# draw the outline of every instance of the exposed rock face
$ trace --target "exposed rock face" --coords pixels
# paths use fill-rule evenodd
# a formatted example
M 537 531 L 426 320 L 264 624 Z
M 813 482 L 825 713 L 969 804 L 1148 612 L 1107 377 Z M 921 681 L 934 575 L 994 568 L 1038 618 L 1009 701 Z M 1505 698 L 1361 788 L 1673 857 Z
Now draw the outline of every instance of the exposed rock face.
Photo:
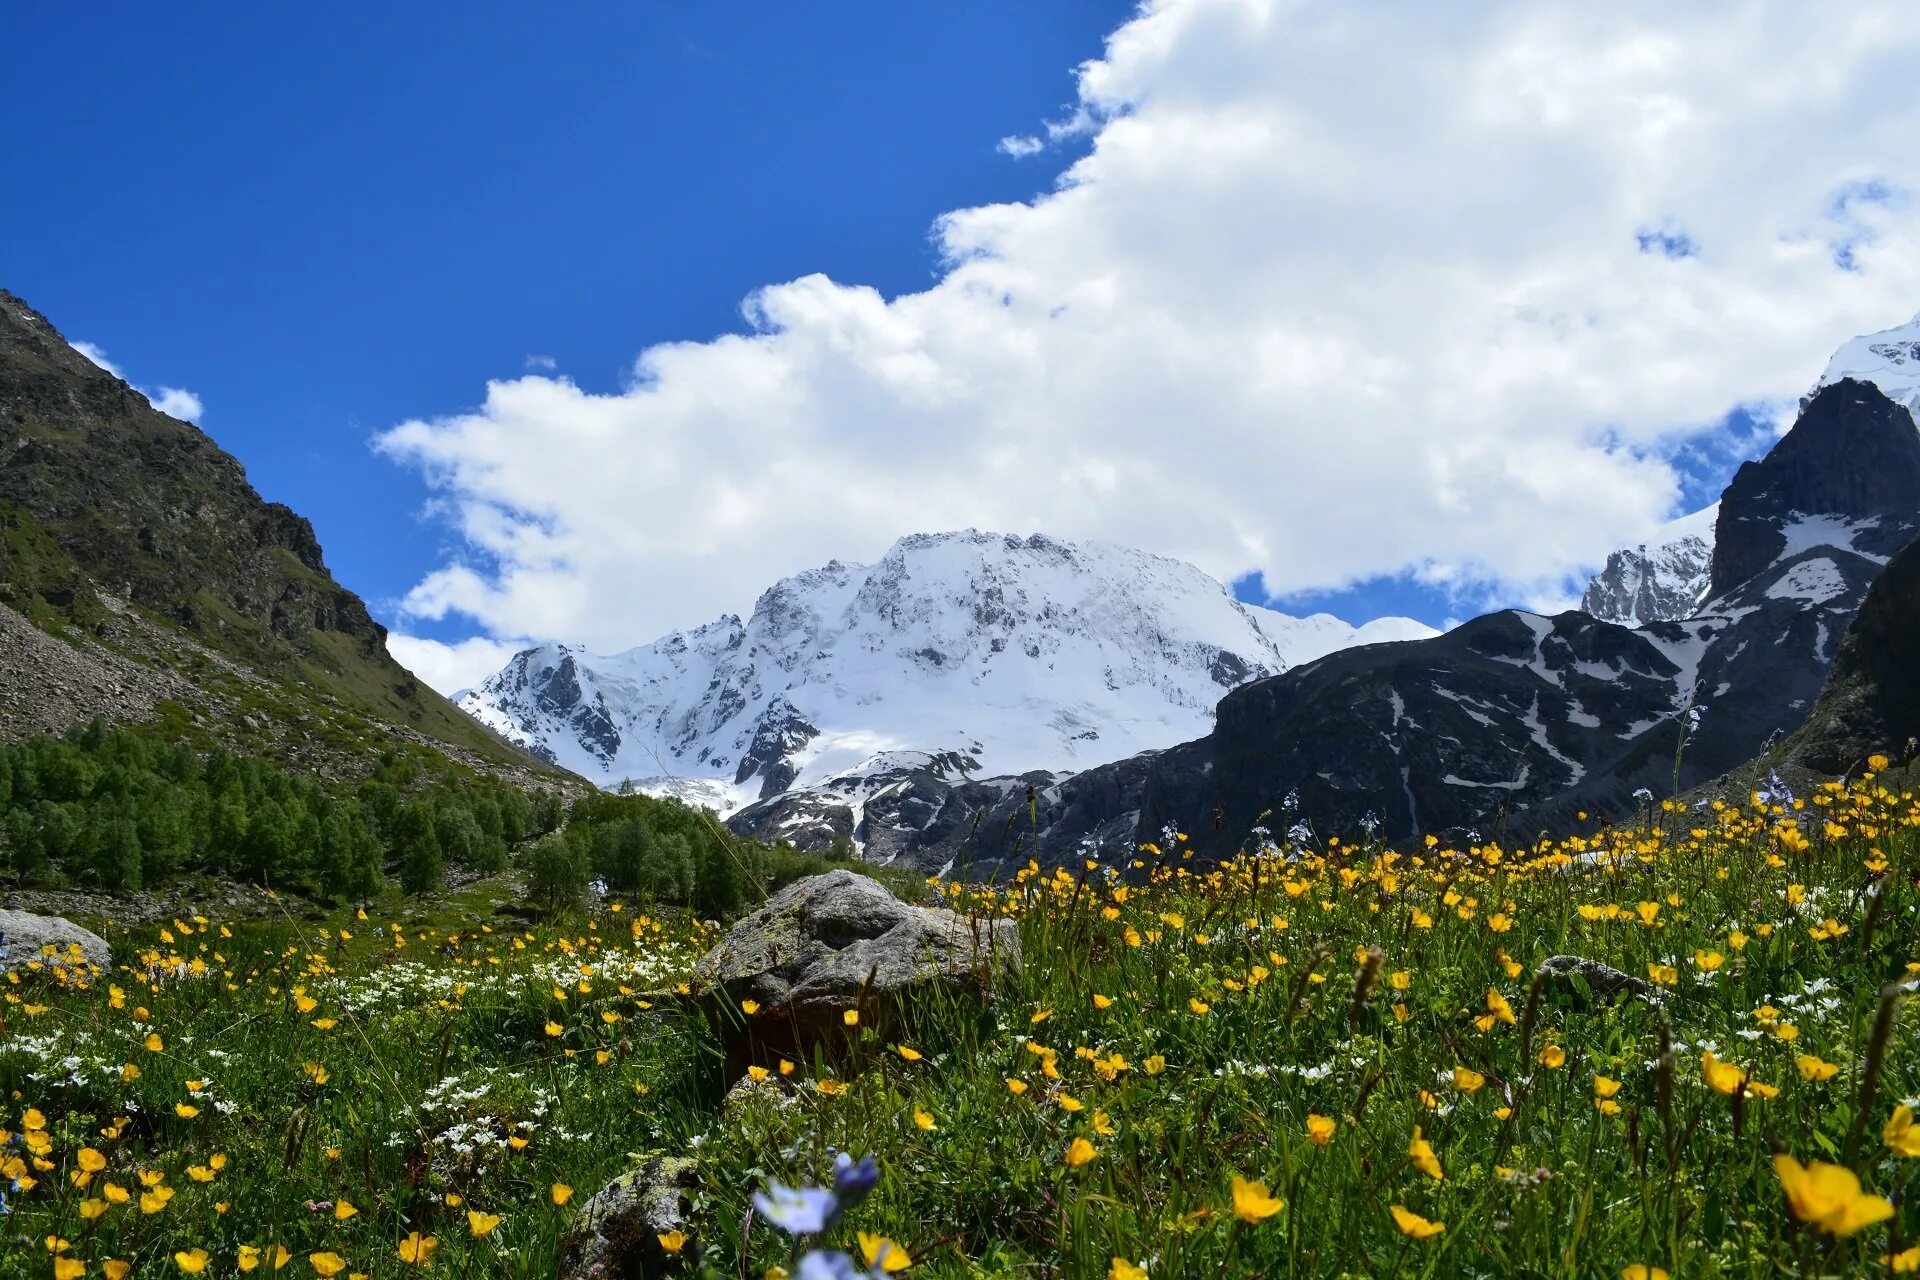
M 607 1184 L 581 1207 L 560 1244 L 561 1274 L 567 1280 L 627 1280 L 664 1274 L 671 1267 L 685 1267 L 671 1259 L 659 1245 L 658 1236 L 685 1229 L 689 1192 L 694 1188 L 697 1165 L 691 1158 L 658 1157 Z
M 50 966 L 91 967 L 102 973 L 112 966 L 110 946 L 103 938 L 62 918 L 0 909 L 0 967 L 11 971 L 35 962 Z
M 1592 579 L 1582 596 L 1581 610 L 1603 620 L 1629 626 L 1688 617 L 1703 603 L 1708 593 L 1714 529 L 1718 503 L 1672 522 L 1650 542 L 1611 553 L 1603 571 Z
M 858 1009 L 862 1025 L 893 1035 L 911 1017 L 914 1001 L 937 989 L 980 998 L 991 991 L 997 972 L 1020 962 L 1020 940 L 1014 921 L 971 922 L 948 910 L 905 905 L 874 880 L 845 869 L 791 883 L 733 926 L 695 970 L 696 996 L 705 1004 L 727 1047 L 729 1069 L 736 1073 L 753 1060 L 774 1054 L 800 1058 L 818 1045 L 836 1057 L 848 1038 L 842 1014 Z M 751 1017 L 739 1012 L 748 1000 L 758 1005 Z
M 1823 690 L 1805 724 L 1786 742 L 1783 754 L 1790 761 L 1826 774 L 1853 771 L 1873 752 L 1906 755 L 1910 743 L 1920 735 L 1920 539 L 1895 556 L 1874 583 L 1839 648 Z

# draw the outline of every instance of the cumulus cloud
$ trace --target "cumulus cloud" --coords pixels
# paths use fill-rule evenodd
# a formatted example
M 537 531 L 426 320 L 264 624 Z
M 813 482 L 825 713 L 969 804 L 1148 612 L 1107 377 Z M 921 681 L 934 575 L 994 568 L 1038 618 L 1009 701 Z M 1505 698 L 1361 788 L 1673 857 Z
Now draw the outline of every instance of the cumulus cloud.
M 180 388 L 161 386 L 153 392 L 146 393 L 153 406 L 162 413 L 190 422 L 198 422 L 204 408 L 199 397 L 191 391 Z
M 555 358 L 549 355 L 539 354 L 530 354 L 525 357 L 525 368 L 529 370 L 550 371 L 557 367 L 557 362 Z
M 108 359 L 105 351 L 97 345 L 87 341 L 77 341 L 72 344 L 76 350 L 92 363 L 116 377 L 124 377 L 120 368 Z
M 451 643 L 399 633 L 390 633 L 387 640 L 388 654 L 432 688 L 449 695 L 469 688 L 504 665 L 516 652 L 528 646 L 528 641 L 506 641 L 474 637 Z
M 198 422 L 203 412 L 203 403 L 197 395 L 190 390 L 162 385 L 152 389 L 136 387 L 156 409 L 171 416 L 190 422 Z M 73 348 L 98 367 L 123 381 L 127 380 L 121 368 L 109 359 L 103 348 L 88 341 L 77 341 L 72 343 Z
M 744 304 L 750 332 L 641 350 L 629 386 L 605 395 L 544 375 L 493 381 L 478 409 L 396 425 L 378 447 L 424 475 L 466 550 L 420 581 L 405 606 L 421 618 L 465 618 L 489 635 L 559 637 L 613 649 L 748 605 L 775 577 L 831 559 L 873 557 L 904 532 L 970 526 L 1110 539 L 1190 559 L 1224 579 L 1257 569 L 1280 594 L 1406 571 L 1438 584 L 1483 583 L 1513 599 L 1558 598 L 1570 573 L 1651 532 L 1681 499 L 1675 452 L 1739 405 L 1772 406 L 1804 393 L 1842 339 L 1907 319 L 1920 304 L 1919 97 L 1910 90 L 1920 31 L 1902 4 L 1417 4 L 1309 6 L 1274 0 L 1151 0 L 1079 72 L 1069 129 L 1087 133 L 1088 150 L 1034 200 L 953 211 L 934 228 L 946 268 L 930 289 L 896 297 L 817 275 L 765 287 Z

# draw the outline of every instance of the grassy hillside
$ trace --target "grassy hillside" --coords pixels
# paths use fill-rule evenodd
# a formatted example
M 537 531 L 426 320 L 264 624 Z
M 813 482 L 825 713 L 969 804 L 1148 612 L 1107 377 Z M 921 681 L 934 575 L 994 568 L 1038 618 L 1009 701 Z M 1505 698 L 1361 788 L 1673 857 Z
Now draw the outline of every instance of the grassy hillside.
M 22 300 L 0 290 L 0 611 L 66 643 L 58 675 L 46 661 L 10 671 L 0 703 L 0 740 L 82 723 L 95 714 L 144 720 L 163 699 L 186 706 L 196 727 L 237 747 L 305 752 L 333 771 L 352 771 L 370 749 L 401 740 L 432 744 L 465 763 L 533 781 L 570 778 L 489 733 L 389 657 L 384 632 L 357 596 L 332 579 L 309 522 L 288 508 L 260 499 L 239 463 L 196 427 L 156 411 L 134 388 L 87 360 Z
M 1637 1276 L 1876 1275 L 1920 1260 L 1920 1217 L 1903 1196 L 1920 1156 L 1909 1111 L 1920 1081 L 1910 993 L 1920 969 L 1920 809 L 1911 777 L 1880 773 L 1797 796 L 1761 795 L 1534 848 L 1292 848 L 1206 870 L 1174 847 L 1144 850 L 1133 866 L 1025 874 L 1002 888 L 937 887 L 960 911 L 1018 919 L 1028 959 L 991 1006 L 927 1007 L 898 1044 L 849 1025 L 844 1066 L 774 1062 L 745 1102 L 717 1109 L 708 1083 L 718 1048 L 673 994 L 715 931 L 685 916 L 627 909 L 528 928 L 480 889 L 430 914 L 232 925 L 188 917 L 118 939 L 117 972 L 39 974 L 7 992 L 0 1058 L 16 1190 L 5 1245 L 17 1274 L 45 1273 L 49 1246 L 71 1275 L 192 1271 L 225 1275 L 284 1249 L 297 1274 L 414 1275 L 422 1258 L 449 1276 L 550 1276 L 560 1235 L 590 1191 L 655 1151 L 698 1159 L 692 1220 L 668 1273 L 755 1277 L 795 1271 L 799 1246 L 749 1207 L 767 1181 L 822 1185 L 837 1151 L 875 1155 L 882 1175 L 870 1198 L 814 1243 L 854 1251 L 888 1237 L 924 1276 Z M 1573 955 L 1613 966 L 1643 992 L 1607 995 L 1605 978 L 1554 979 L 1542 962 Z

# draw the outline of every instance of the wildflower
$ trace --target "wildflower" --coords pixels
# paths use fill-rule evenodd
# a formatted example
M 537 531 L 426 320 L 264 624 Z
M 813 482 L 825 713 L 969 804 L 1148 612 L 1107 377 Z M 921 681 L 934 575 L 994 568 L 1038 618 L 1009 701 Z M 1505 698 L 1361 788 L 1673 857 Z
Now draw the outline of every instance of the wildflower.
M 1164 1071 L 1166 1066 L 1166 1061 L 1163 1055 L 1154 1054 L 1143 1061 L 1142 1068 L 1148 1076 L 1156 1076 Z
M 1564 1049 L 1557 1045 L 1549 1044 L 1543 1048 L 1539 1056 L 1541 1064 L 1549 1069 L 1557 1069 L 1564 1065 L 1567 1060 L 1567 1056 Z
M 1400 1205 L 1395 1204 L 1390 1207 L 1390 1212 L 1397 1226 L 1402 1233 L 1416 1240 L 1424 1240 L 1444 1232 L 1446 1228 L 1445 1223 L 1430 1221 Z
M 838 1202 L 833 1192 L 821 1188 L 791 1187 L 770 1179 L 766 1193 L 754 1192 L 753 1203 L 759 1215 L 790 1235 L 808 1235 L 823 1231 L 830 1220 L 837 1214 Z
M 677 1254 L 683 1249 L 691 1238 L 683 1231 L 677 1228 L 665 1233 L 658 1233 L 656 1237 L 662 1249 L 669 1254 Z
M 907 1062 L 914 1062 L 921 1061 L 924 1055 L 912 1048 L 905 1045 L 897 1045 L 896 1049 L 900 1057 Z
M 1072 1168 L 1080 1168 L 1092 1161 L 1097 1154 L 1097 1150 L 1090 1141 L 1083 1137 L 1076 1137 L 1070 1144 L 1065 1155 L 1066 1164 Z
M 1009 1092 L 1016 1096 L 1026 1093 L 1028 1086 L 1026 1081 L 1009 1077 L 1006 1082 Z
M 1308 1136 L 1313 1143 L 1324 1146 L 1330 1142 L 1338 1126 L 1335 1120 L 1327 1116 L 1311 1113 L 1306 1117 L 1306 1127 Z
M 1452 1071 L 1451 1079 L 1454 1088 L 1463 1093 L 1472 1094 L 1481 1089 L 1486 1083 L 1486 1078 L 1483 1074 L 1457 1064 Z
M 749 999 L 741 1001 L 740 1007 L 743 1013 L 749 1016 L 752 1016 L 758 1013 L 760 1007 L 757 1001 Z
M 413 1231 L 398 1246 L 397 1255 L 401 1261 L 424 1269 L 430 1268 L 432 1256 L 439 1246 L 439 1240 L 433 1236 L 423 1236 L 419 1231 Z
M 204 1271 L 211 1257 L 206 1250 L 197 1247 L 189 1251 L 176 1251 L 173 1255 L 173 1261 L 181 1271 L 190 1274 L 197 1274 Z
M 308 1262 L 318 1276 L 325 1280 L 338 1274 L 346 1268 L 347 1262 L 337 1254 L 330 1251 L 310 1253 Z
M 1702 1055 L 1702 1071 L 1705 1082 L 1718 1093 L 1731 1094 L 1747 1080 L 1746 1072 L 1737 1065 L 1721 1061 L 1710 1050 Z
M 1621 1272 L 1621 1280 L 1670 1280 L 1669 1274 L 1665 1269 L 1641 1263 L 1633 1263 L 1623 1268 Z
M 1906 1105 L 1899 1105 L 1883 1129 L 1883 1139 L 1887 1146 L 1897 1154 L 1906 1157 L 1920 1157 L 1920 1126 L 1916 1126 L 1912 1109 Z
M 843 1023 L 848 1027 L 856 1027 L 859 1022 L 859 1012 L 855 1009 L 848 1009 L 843 1012 L 842 1019 Z
M 1416 1168 L 1436 1180 L 1442 1180 L 1444 1176 L 1442 1167 L 1430 1143 L 1424 1138 L 1420 1126 L 1415 1126 L 1408 1150 L 1409 1157 Z
M 1816 1161 L 1804 1167 L 1790 1155 L 1774 1156 L 1774 1167 L 1796 1217 L 1836 1236 L 1847 1236 L 1892 1216 L 1894 1211 L 1889 1200 L 1863 1192 L 1858 1177 L 1846 1167 Z
M 197 1117 L 199 1113 L 199 1108 L 187 1103 L 177 1103 L 174 1108 L 176 1115 L 184 1119 L 191 1119 Z
M 936 1131 L 938 1127 L 932 1114 L 924 1110 L 916 1109 L 913 1114 L 916 1126 L 923 1131 L 929 1132 Z
M 1262 1183 L 1251 1181 L 1235 1173 L 1231 1184 L 1234 1212 L 1241 1221 L 1251 1224 L 1257 1224 L 1274 1215 L 1284 1208 L 1284 1201 L 1272 1195 Z
M 857 1238 L 866 1267 L 880 1274 L 889 1274 L 905 1270 L 912 1265 L 912 1259 L 905 1249 L 887 1237 L 860 1231 Z
M 1816 1055 L 1802 1054 L 1796 1057 L 1796 1065 L 1803 1078 L 1810 1082 L 1818 1082 L 1832 1078 L 1839 1070 L 1838 1065 L 1823 1060 Z
M 501 1216 L 482 1212 L 477 1210 L 469 1209 L 467 1215 L 468 1224 L 471 1236 L 481 1238 L 488 1236 L 503 1220 Z
M 333 1216 L 338 1221 L 345 1221 L 356 1215 L 360 1211 L 345 1198 L 340 1198 L 334 1203 Z
M 1149 1280 L 1149 1274 L 1146 1268 L 1123 1258 L 1115 1256 L 1111 1259 L 1107 1280 Z
M 1193 1013 L 1197 1015 L 1204 1015 L 1210 1011 L 1210 1004 L 1195 997 L 1189 999 L 1189 1006 Z
M 550 1193 L 551 1202 L 556 1206 L 564 1206 L 573 1196 L 574 1190 L 571 1186 L 558 1182 L 551 1184 Z
M 1110 1007 L 1114 1002 L 1113 998 L 1096 992 L 1092 997 L 1093 1003 L 1097 1009 L 1104 1010 Z

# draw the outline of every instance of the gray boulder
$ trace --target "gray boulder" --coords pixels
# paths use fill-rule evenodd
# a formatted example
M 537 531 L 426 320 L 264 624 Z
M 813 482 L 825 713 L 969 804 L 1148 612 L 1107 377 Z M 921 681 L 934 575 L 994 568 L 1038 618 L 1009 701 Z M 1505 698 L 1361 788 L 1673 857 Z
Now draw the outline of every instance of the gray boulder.
M 792 883 L 734 926 L 695 969 L 695 990 L 726 1047 L 729 1071 L 736 1075 L 750 1062 L 778 1055 L 803 1058 L 817 1047 L 837 1058 L 850 1042 L 842 1015 L 857 1008 L 861 1024 L 884 1036 L 897 1035 L 917 1000 L 937 990 L 981 999 L 990 995 L 997 975 L 1020 964 L 1020 939 L 1013 920 L 970 920 L 949 910 L 906 905 L 872 879 L 848 870 L 838 870 Z M 749 1000 L 758 1006 L 751 1017 L 740 1012 Z
M 1560 989 L 1571 995 L 1580 995 L 1582 987 L 1601 1003 L 1606 1004 L 1621 996 L 1628 996 L 1644 1000 L 1657 1006 L 1666 1003 L 1666 994 L 1652 984 L 1599 962 L 1573 955 L 1562 954 L 1549 957 L 1541 963 L 1538 970 Z
M 563 1237 L 560 1250 L 560 1275 L 566 1280 L 620 1280 L 664 1274 L 670 1266 L 669 1256 L 658 1241 L 661 1235 L 686 1228 L 688 1193 L 695 1185 L 697 1166 L 693 1158 L 658 1157 L 608 1183 L 582 1206 Z
M 12 970 L 36 961 L 46 965 L 89 966 L 102 973 L 112 965 L 109 945 L 102 937 L 63 918 L 0 909 L 0 968 Z

